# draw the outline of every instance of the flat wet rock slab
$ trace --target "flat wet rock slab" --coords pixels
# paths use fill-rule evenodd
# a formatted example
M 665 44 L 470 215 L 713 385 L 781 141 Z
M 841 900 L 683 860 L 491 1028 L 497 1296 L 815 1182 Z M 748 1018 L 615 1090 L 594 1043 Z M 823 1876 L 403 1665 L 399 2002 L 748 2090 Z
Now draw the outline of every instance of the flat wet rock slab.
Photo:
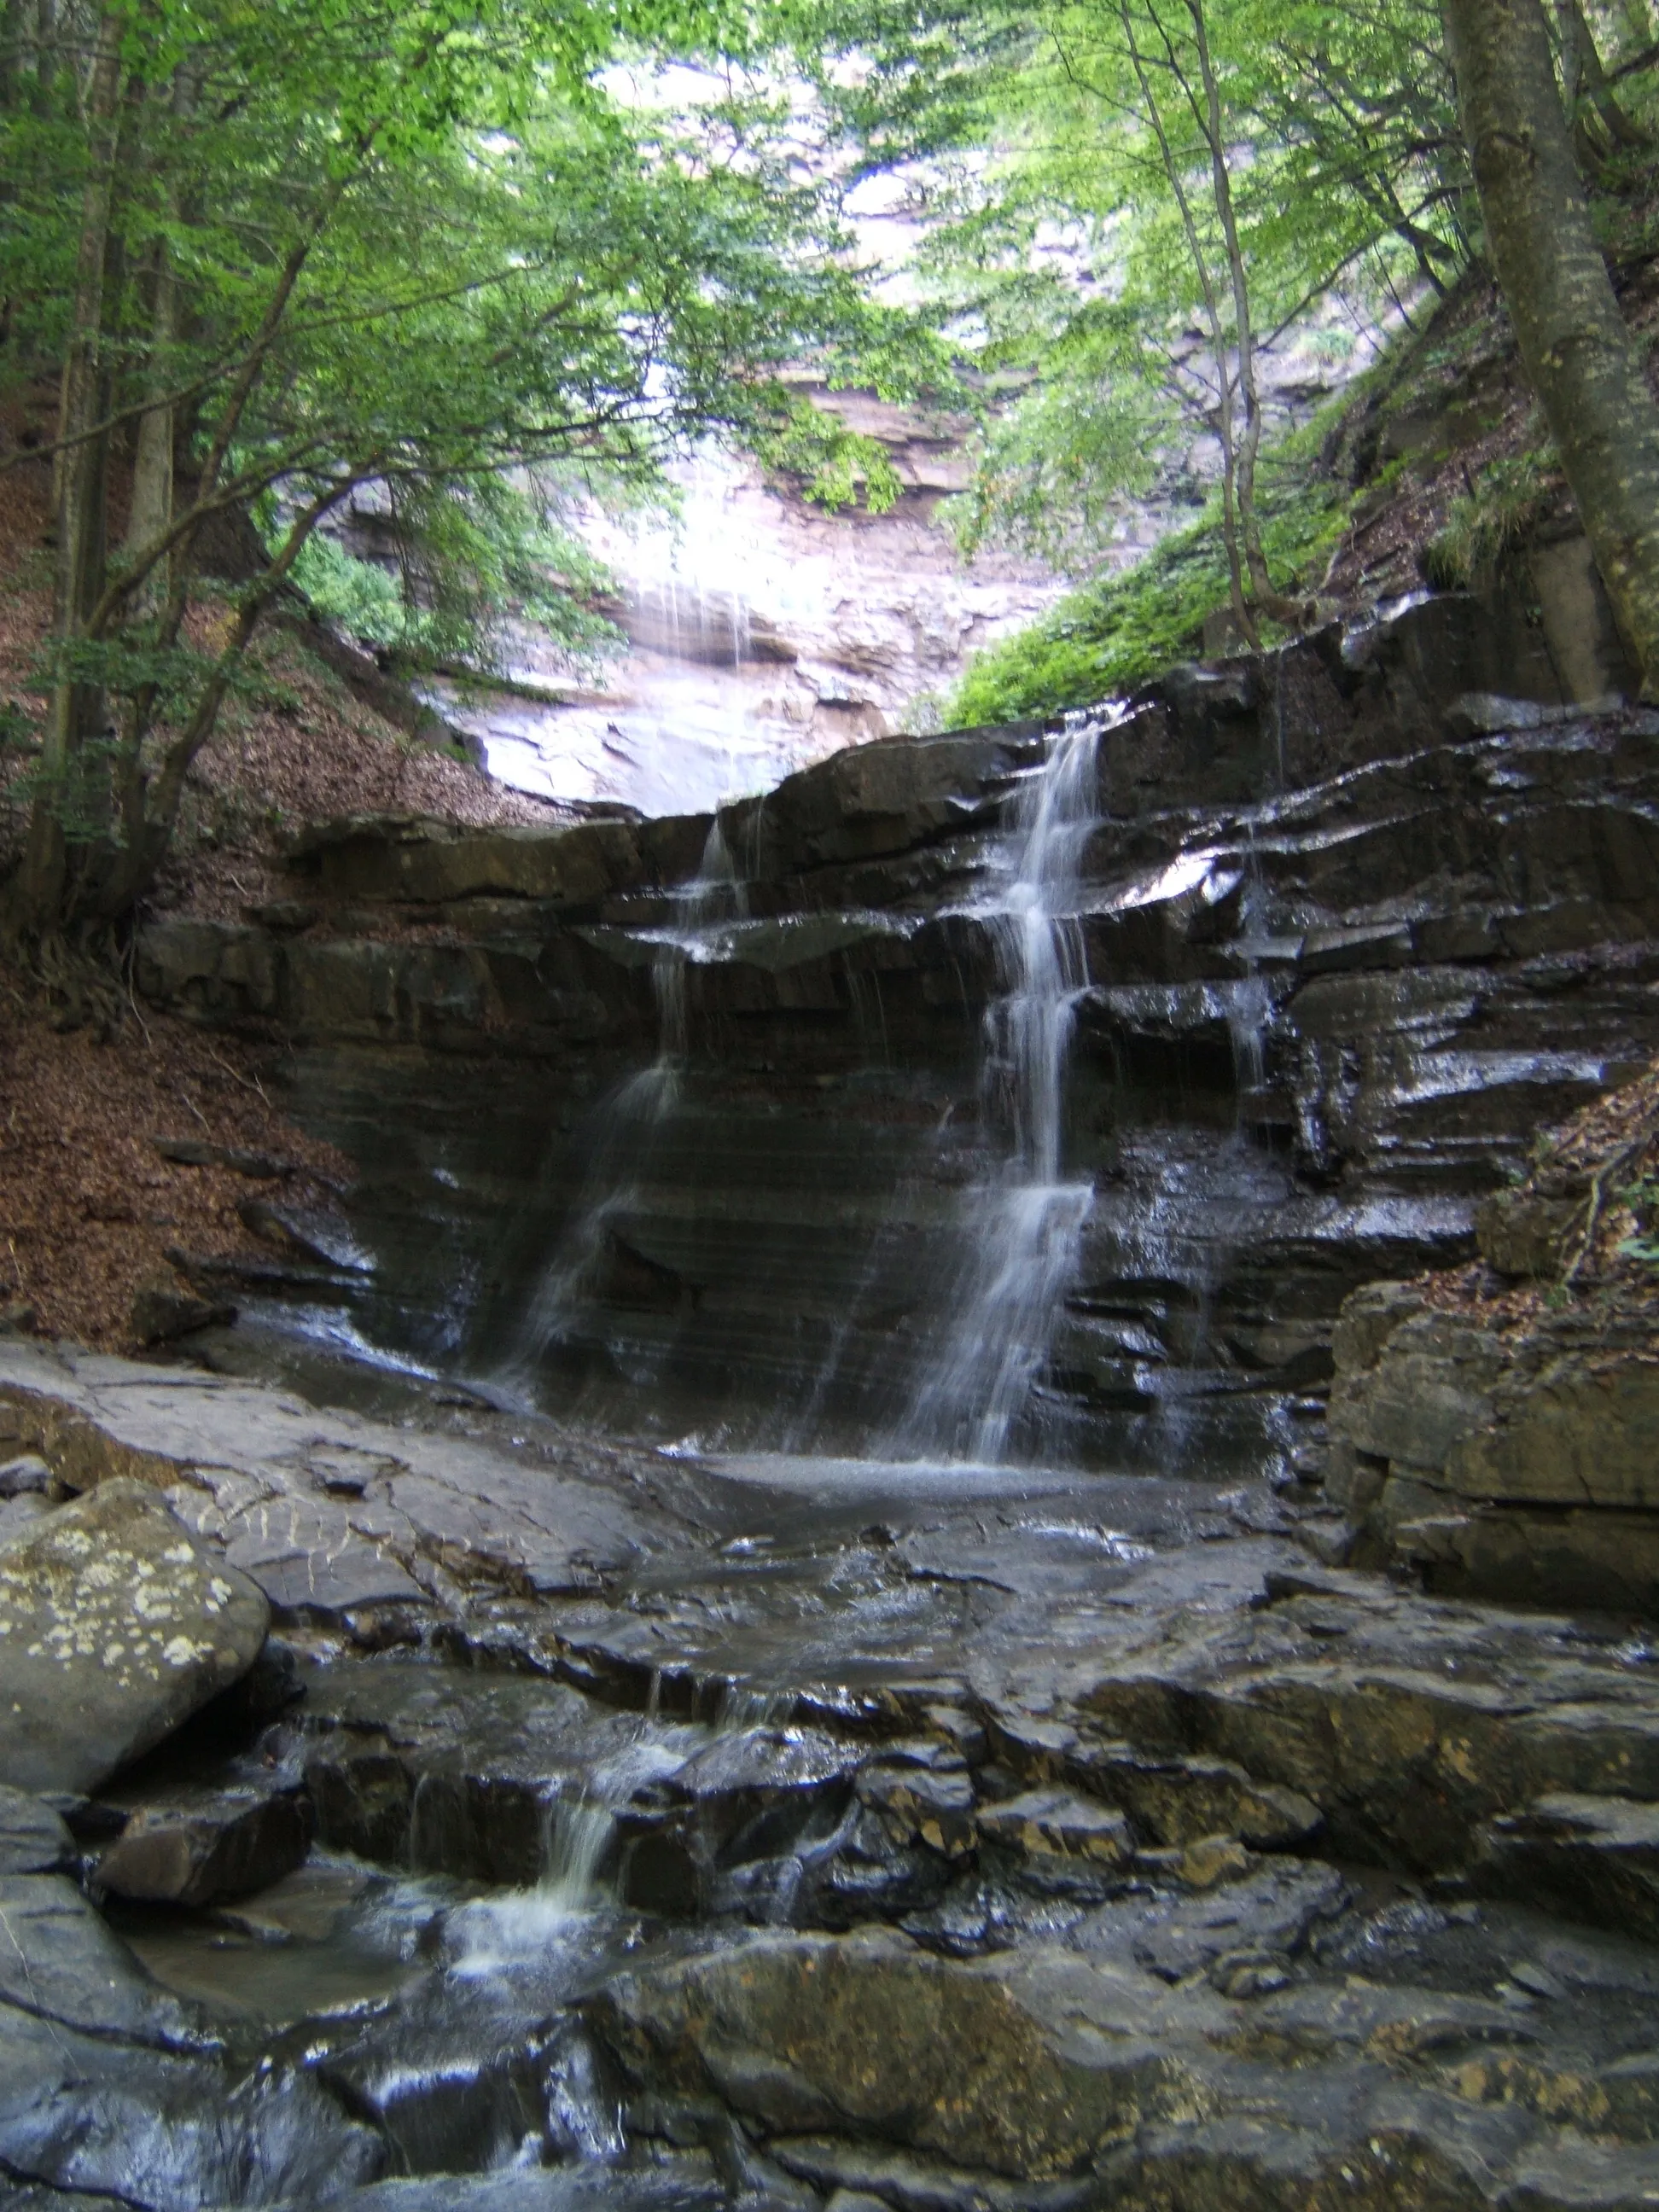
M 463 1607 L 473 1590 L 544 1597 L 599 1589 L 607 1576 L 688 1532 L 647 1456 L 551 1435 L 542 1424 L 533 1442 L 503 1432 L 398 1425 L 316 1407 L 283 1392 L 188 1370 L 160 1369 L 98 1355 L 0 1345 L 0 1413 L 12 1433 L 40 1451 L 62 1483 L 80 1490 L 129 1474 L 161 1491 L 180 1518 L 261 1589 L 279 1620 L 362 1626 L 434 1618 Z

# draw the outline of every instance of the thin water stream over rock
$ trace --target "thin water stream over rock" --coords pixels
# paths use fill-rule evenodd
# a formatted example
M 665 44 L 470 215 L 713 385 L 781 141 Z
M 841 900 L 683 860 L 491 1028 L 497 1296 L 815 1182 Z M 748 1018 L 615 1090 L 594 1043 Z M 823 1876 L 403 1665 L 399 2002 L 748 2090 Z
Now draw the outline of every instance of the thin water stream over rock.
M 160 921 L 144 933 L 139 972 L 154 998 L 281 1035 L 293 1108 L 362 1164 L 345 1213 L 234 1286 L 243 1314 L 175 1366 L 0 1344 L 0 1425 L 44 1509 L 0 1553 L 0 1624 L 58 1606 L 64 1714 L 106 1677 L 52 1562 L 89 1490 L 112 1527 L 171 1513 L 170 1637 L 213 1646 L 213 1574 L 273 1625 L 258 1662 L 166 1733 L 149 1679 L 130 1681 L 106 1756 L 0 1798 L 0 2200 L 29 2209 L 342 2203 L 357 2212 L 774 2204 L 799 2212 L 1635 2212 L 1659 2193 L 1659 1690 L 1641 1431 L 1606 1452 L 1622 1554 L 1633 1563 L 1605 1607 L 1423 1578 L 1403 1550 L 1359 1570 L 1326 1480 L 1447 1526 L 1463 1432 L 1521 1437 L 1528 1413 L 1419 1306 L 1355 1289 L 1468 1253 L 1474 1212 L 1533 1135 L 1659 1048 L 1656 716 L 1505 703 L 1477 608 L 1437 600 L 1370 632 L 1196 671 L 1092 721 L 866 744 L 718 816 L 507 839 L 405 822 L 338 824 L 295 849 L 304 931 Z

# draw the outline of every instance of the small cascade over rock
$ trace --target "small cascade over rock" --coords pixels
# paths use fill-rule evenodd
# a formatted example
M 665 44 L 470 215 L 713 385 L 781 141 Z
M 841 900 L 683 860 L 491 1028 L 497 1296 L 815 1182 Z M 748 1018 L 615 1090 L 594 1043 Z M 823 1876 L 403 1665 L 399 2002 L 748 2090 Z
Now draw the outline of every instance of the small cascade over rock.
M 1077 915 L 1084 848 L 1097 822 L 1099 720 L 1078 720 L 1054 738 L 1044 764 L 1020 787 L 1007 854 L 1008 879 L 984 915 L 991 930 L 1002 992 L 986 1007 L 981 1104 L 988 1123 L 1008 1130 L 1011 1152 L 990 1180 L 969 1194 L 963 1210 L 964 1267 L 945 1303 L 949 1317 L 943 1348 L 925 1375 L 898 1440 L 900 1449 L 957 1453 L 994 1462 L 1000 1461 L 1047 1352 L 1059 1306 L 1075 1268 L 1082 1230 L 1094 1194 L 1091 1179 L 1065 1176 L 1062 1158 L 1066 1069 L 1077 1000 L 1091 981 L 1086 943 Z
M 697 873 L 672 895 L 672 919 L 647 935 L 653 947 L 650 976 L 658 1012 L 659 1048 L 652 1064 L 623 1083 L 611 1099 L 601 1139 L 587 1176 L 583 1205 L 556 1249 L 532 1300 L 505 1379 L 523 1388 L 535 1368 L 557 1346 L 572 1317 L 611 1272 L 649 1267 L 620 1237 L 616 1224 L 637 1199 L 640 1185 L 648 1174 L 663 1124 L 677 1109 L 689 1046 L 686 979 L 688 963 L 707 953 L 719 926 L 745 916 L 748 905 L 716 816 L 708 830 Z
M 590 1907 L 598 1895 L 599 1867 L 614 1837 L 616 1823 L 613 1811 L 607 1805 L 581 1796 L 560 1796 L 549 1808 L 548 1831 L 544 1848 L 544 1870 L 538 1889 L 549 1901 L 573 1912 Z

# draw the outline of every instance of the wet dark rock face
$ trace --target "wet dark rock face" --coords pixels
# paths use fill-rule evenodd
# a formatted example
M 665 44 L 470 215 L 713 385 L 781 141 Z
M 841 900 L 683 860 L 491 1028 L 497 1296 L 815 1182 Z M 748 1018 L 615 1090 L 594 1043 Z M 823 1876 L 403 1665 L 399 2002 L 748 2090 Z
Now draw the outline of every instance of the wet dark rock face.
M 902 1425 L 975 1260 L 965 1193 L 994 1176 L 1010 1133 L 981 1077 L 986 1007 L 1006 986 L 1006 924 L 998 908 L 1011 797 L 1038 770 L 1046 742 L 1034 727 L 863 746 L 726 811 L 720 826 L 748 915 L 706 932 L 678 973 L 688 1049 L 668 1111 L 619 1088 L 659 1050 L 665 937 L 683 927 L 707 819 L 483 839 L 418 823 L 348 822 L 312 836 L 295 858 L 320 917 L 305 934 L 160 921 L 140 945 L 145 988 L 206 1018 L 273 1022 L 292 1042 L 295 1107 L 361 1162 L 352 1254 L 290 1251 L 240 1288 L 256 1312 L 274 1296 L 348 1314 L 370 1338 L 481 1376 L 507 1368 L 547 1406 L 587 1410 L 659 1435 L 868 1448 Z M 1321 636 L 1271 659 L 1176 672 L 1099 740 L 1096 825 L 1082 852 L 1073 929 L 1085 974 L 1072 1007 L 1063 1171 L 1093 1189 L 1066 1299 L 1015 1438 L 1022 1453 L 1121 1467 L 1295 1462 L 1304 1438 L 1287 1406 L 1329 1376 L 1334 1312 L 1358 1285 L 1468 1255 L 1475 1205 L 1502 1183 L 1537 1127 L 1595 1096 L 1658 1044 L 1654 720 L 1644 712 L 1576 717 L 1485 696 L 1502 685 L 1477 608 L 1433 600 L 1355 640 Z M 549 1280 L 576 1255 L 580 1284 L 549 1313 Z
M 1500 1611 L 1318 1563 L 1329 1516 L 1256 1484 L 765 1459 L 704 1461 L 623 1449 L 406 1382 L 393 1419 L 337 1411 L 246 1382 L 0 1346 L 0 1414 L 62 1489 L 119 1498 L 141 1467 L 159 1513 L 207 1556 L 240 1557 L 279 1626 L 255 1665 L 155 1749 L 82 1797 L 0 1796 L 0 2203 L 68 2212 L 90 2200 L 179 2212 L 215 2204 L 704 2212 L 727 2202 L 909 2212 L 1351 2204 L 1631 2212 L 1650 2200 L 1659 2129 L 1659 1678 L 1647 1638 L 1616 1616 Z M 557 1540 L 590 1562 L 588 1580 L 522 1571 Z M 392 1572 L 419 1595 L 373 1602 Z M 32 1527 L 77 1526 L 68 1504 Z

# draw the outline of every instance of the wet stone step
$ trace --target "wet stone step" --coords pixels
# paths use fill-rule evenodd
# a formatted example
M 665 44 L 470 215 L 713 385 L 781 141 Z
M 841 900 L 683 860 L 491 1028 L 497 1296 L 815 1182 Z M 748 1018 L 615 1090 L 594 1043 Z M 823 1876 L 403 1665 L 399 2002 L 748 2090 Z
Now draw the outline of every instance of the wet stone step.
M 1134 1853 L 1128 1820 L 1121 1814 L 1061 1789 L 1048 1787 L 1031 1790 L 981 1808 L 976 1820 L 980 1837 L 997 1850 L 1023 1862 L 1024 1870 L 1040 1880 L 1069 1884 L 1079 1875 L 1086 1878 L 1126 1868 Z
M 447 2174 L 439 2178 L 391 2179 L 334 2198 L 343 2212 L 727 2212 L 732 2195 L 710 2165 L 682 2156 L 669 2166 L 587 2164 L 559 2170 L 511 2170 L 477 2174 Z M 744 2201 L 757 2212 L 784 2212 L 787 2199 L 771 2199 L 757 2192 Z M 275 2212 L 313 2212 L 310 2203 L 290 2199 Z
M 545 2033 L 500 2017 L 501 2007 L 488 1990 L 464 1984 L 423 1989 L 416 2018 L 402 2008 L 371 2023 L 359 2037 L 321 2062 L 318 2075 L 353 2112 L 370 2120 L 391 2148 L 393 2170 L 409 2174 L 468 2172 L 538 2160 L 549 2143 L 549 2084 Z
M 793 1854 L 805 1841 L 829 1839 L 851 1797 L 858 1752 L 813 1730 L 758 1729 L 718 1734 L 675 1771 L 637 1790 L 618 1815 L 623 1893 L 628 1902 L 647 1910 L 690 1915 L 708 1908 L 720 1874 Z
M 1523 1810 L 1494 1820 L 1483 1831 L 1470 1879 L 1482 1893 L 1507 1897 L 1610 1927 L 1622 1928 L 1648 1942 L 1659 1941 L 1659 1804 L 1622 1798 L 1560 1793 L 1539 1798 Z
M 935 1744 L 912 1747 L 890 1746 L 860 1770 L 857 1784 L 858 1801 L 876 1813 L 890 1838 L 899 1845 L 921 1844 L 950 1860 L 962 1859 L 973 1850 L 977 1832 L 975 1818 L 975 1792 L 966 1759 L 953 1747 Z
M 96 1891 L 131 1899 L 198 1906 L 264 1889 L 302 1864 L 310 1846 L 313 1826 L 312 1802 L 302 1789 L 277 1784 L 220 1788 L 185 1786 L 135 1808 L 116 1839 L 100 1853 L 91 1872 Z
M 1255 1782 L 1240 1765 L 1227 1760 L 1195 1755 L 1160 1757 L 1122 1742 L 1101 1744 L 1082 1740 L 1063 1761 L 1066 1777 L 1107 1803 L 1118 1806 L 1129 1815 L 1138 1833 L 1154 1844 L 1179 1847 L 1216 1834 L 1235 1836 L 1254 1850 L 1273 1850 L 1301 1845 L 1317 1832 L 1323 1818 L 1314 1802 L 1293 1790 Z

